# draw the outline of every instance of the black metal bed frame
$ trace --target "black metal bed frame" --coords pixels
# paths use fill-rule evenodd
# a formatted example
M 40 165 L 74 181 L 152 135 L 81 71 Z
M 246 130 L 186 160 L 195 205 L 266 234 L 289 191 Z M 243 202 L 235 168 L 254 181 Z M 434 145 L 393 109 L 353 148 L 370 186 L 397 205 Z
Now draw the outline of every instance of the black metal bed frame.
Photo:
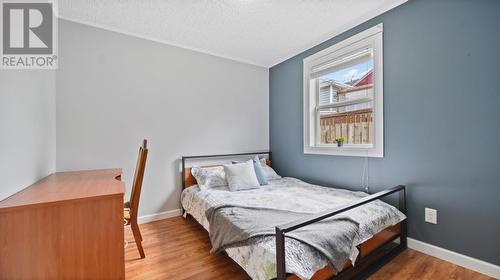
M 285 237 L 287 233 L 322 220 L 374 201 L 388 196 L 395 193 L 399 193 L 399 200 L 398 209 L 406 215 L 406 186 L 402 185 L 398 186 L 372 194 L 350 204 L 322 212 L 310 217 L 300 219 L 281 225 L 275 226 L 276 238 L 276 252 L 277 280 L 285 280 L 287 276 L 285 258 Z M 356 276 L 356 278 L 365 278 L 385 264 L 407 248 L 407 220 L 400 221 L 400 233 L 398 234 L 378 248 L 363 257 L 359 254 L 355 265 L 343 270 L 335 275 L 333 279 L 350 279 Z M 271 161 L 271 151 L 261 152 L 210 155 L 194 156 L 184 156 L 181 158 L 182 188 L 186 189 L 185 174 L 186 160 L 192 159 L 215 158 L 257 155 L 267 154 Z M 399 243 L 395 242 L 399 238 Z
M 276 247 L 277 279 L 282 280 L 286 279 L 285 248 L 285 235 L 287 233 L 341 213 L 395 193 L 399 191 L 399 202 L 398 209 L 406 215 L 406 187 L 403 185 L 399 185 L 390 189 L 378 192 L 370 195 L 350 204 L 320 213 L 312 217 L 304 218 L 281 225 L 276 227 Z M 351 267 L 342 271 L 336 275 L 334 279 L 349 278 L 356 274 L 369 274 L 380 267 L 397 254 L 407 248 L 407 227 L 406 220 L 401 222 L 401 228 L 400 233 L 380 247 L 376 249 L 365 257 L 358 256 L 355 267 Z M 399 244 L 387 249 L 384 245 L 391 245 L 398 237 L 400 240 Z

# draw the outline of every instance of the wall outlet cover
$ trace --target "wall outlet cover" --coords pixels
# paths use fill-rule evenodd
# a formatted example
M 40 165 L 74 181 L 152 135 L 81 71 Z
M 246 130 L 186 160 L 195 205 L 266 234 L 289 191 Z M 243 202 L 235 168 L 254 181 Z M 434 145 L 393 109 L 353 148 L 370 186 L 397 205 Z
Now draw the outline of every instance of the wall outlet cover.
M 435 209 L 429 208 L 425 208 L 425 221 L 429 223 L 436 224 L 437 224 L 437 210 Z

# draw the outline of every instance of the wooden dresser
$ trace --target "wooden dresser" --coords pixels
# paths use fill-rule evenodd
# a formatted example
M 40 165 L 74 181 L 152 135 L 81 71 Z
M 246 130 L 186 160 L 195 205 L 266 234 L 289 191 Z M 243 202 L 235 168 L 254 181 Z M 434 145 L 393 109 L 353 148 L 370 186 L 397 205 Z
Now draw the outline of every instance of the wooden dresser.
M 0 202 L 0 279 L 125 279 L 124 257 L 123 199 L 124 195 L 124 184 L 120 181 L 121 169 L 108 169 L 70 172 L 59 172 L 46 177 L 38 182 Z

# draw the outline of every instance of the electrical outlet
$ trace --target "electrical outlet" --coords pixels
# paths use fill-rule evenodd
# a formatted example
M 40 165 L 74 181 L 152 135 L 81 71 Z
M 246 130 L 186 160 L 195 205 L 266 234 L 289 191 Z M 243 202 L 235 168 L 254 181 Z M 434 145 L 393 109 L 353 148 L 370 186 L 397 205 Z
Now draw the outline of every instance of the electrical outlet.
M 429 223 L 436 224 L 437 224 L 437 209 L 425 208 L 425 221 Z

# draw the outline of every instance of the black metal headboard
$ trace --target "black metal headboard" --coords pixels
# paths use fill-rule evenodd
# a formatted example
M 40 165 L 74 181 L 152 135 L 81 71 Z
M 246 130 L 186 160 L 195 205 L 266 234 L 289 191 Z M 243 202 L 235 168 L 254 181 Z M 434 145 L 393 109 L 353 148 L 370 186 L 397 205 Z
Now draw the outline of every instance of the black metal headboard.
M 185 172 L 186 166 L 186 160 L 195 159 L 217 158 L 232 157 L 242 156 L 261 155 L 268 155 L 268 158 L 271 162 L 271 152 L 269 151 L 264 151 L 262 152 L 253 152 L 245 153 L 225 154 L 211 155 L 189 156 L 182 156 L 181 159 L 181 171 L 182 189 L 184 190 L 186 187 Z

